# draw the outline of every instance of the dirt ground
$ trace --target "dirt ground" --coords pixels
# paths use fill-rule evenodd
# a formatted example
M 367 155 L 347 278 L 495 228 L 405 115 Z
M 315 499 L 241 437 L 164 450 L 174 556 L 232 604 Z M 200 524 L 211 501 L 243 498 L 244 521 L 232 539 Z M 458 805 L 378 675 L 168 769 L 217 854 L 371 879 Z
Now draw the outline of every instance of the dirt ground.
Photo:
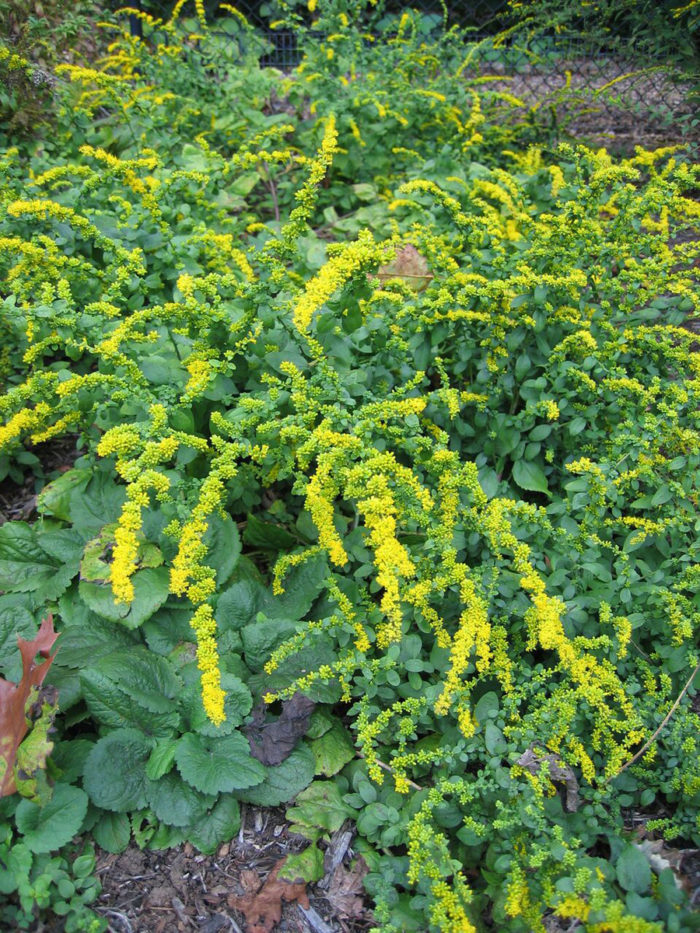
M 289 833 L 283 810 L 242 806 L 242 826 L 237 836 L 211 856 L 200 855 L 189 843 L 164 851 L 141 851 L 133 844 L 120 856 L 99 852 L 97 871 L 104 889 L 94 908 L 108 920 L 110 933 L 226 933 L 366 933 L 372 925 L 371 913 L 361 883 L 367 868 L 361 858 L 354 855 L 352 847 L 353 831 L 349 822 L 334 835 L 325 850 L 325 877 L 315 885 L 287 883 L 276 879 L 276 871 L 285 857 L 304 848 L 307 841 Z

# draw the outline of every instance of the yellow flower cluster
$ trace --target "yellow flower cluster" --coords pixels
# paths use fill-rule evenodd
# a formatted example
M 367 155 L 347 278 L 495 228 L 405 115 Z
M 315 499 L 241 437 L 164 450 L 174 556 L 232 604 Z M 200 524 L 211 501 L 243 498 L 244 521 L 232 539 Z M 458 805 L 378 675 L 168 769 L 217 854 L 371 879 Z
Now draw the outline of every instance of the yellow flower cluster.
M 385 477 L 381 475 L 371 478 L 367 484 L 368 497 L 358 501 L 358 509 L 364 516 L 366 526 L 369 532 L 368 539 L 374 551 L 374 558 L 377 569 L 376 581 L 384 590 L 380 605 L 387 620 L 377 632 L 377 643 L 382 649 L 401 639 L 402 615 L 400 604 L 400 578 L 410 578 L 416 570 L 406 550 L 396 538 L 396 507 Z
M 313 315 L 349 278 L 362 269 L 367 269 L 378 261 L 379 255 L 372 234 L 368 231 L 361 231 L 356 242 L 345 245 L 339 254 L 331 258 L 307 284 L 303 293 L 297 301 L 293 310 L 293 321 L 298 331 L 303 334 L 308 331 Z

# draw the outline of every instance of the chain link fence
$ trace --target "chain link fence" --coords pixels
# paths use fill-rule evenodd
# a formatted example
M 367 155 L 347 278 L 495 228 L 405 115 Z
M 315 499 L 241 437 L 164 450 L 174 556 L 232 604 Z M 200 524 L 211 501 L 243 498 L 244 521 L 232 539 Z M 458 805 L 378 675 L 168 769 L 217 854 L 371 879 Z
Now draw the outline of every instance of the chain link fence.
M 472 73 L 492 76 L 494 88 L 508 91 L 537 113 L 537 120 L 548 121 L 553 135 L 564 128 L 573 134 L 608 145 L 626 147 L 638 141 L 646 145 L 697 141 L 700 130 L 696 117 L 698 94 L 697 76 L 685 75 L 631 40 L 606 42 L 589 34 L 530 36 L 514 33 L 496 47 L 488 41 L 478 48 L 470 67 Z M 471 44 L 498 33 L 507 23 L 508 0 L 417 0 L 412 6 L 422 13 L 426 32 L 442 27 L 443 22 L 465 28 L 465 42 Z M 262 37 L 259 64 L 290 72 L 303 58 L 303 39 L 299 33 L 270 26 L 278 14 L 273 0 L 239 0 L 235 5 Z M 173 6 L 169 0 L 132 0 L 132 4 L 166 20 Z M 214 19 L 214 28 L 226 35 L 227 18 L 217 18 L 218 0 L 205 0 L 206 13 Z M 408 6 L 398 0 L 387 0 L 384 9 L 384 26 Z M 140 31 L 139 19 L 131 17 L 131 31 Z M 296 11 L 306 13 L 306 4 L 298 4 Z

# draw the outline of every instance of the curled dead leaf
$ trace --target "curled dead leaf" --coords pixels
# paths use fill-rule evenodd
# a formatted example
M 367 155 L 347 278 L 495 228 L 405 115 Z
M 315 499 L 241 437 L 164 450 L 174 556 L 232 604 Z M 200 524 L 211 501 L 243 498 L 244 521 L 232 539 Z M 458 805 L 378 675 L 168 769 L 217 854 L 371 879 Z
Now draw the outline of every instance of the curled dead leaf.
M 531 747 L 517 760 L 517 764 L 525 768 L 533 775 L 538 775 L 545 761 L 548 766 L 548 774 L 551 781 L 565 785 L 565 809 L 569 812 L 576 812 L 580 806 L 579 787 L 577 779 L 572 769 L 556 754 L 547 754 L 541 749 Z
M 382 283 L 391 279 L 399 279 L 417 292 L 423 291 L 428 285 L 433 277 L 429 269 L 427 261 L 414 246 L 408 244 L 396 253 L 395 258 L 390 262 L 379 267 L 376 276 Z
M 230 895 L 227 900 L 228 906 L 243 913 L 245 917 L 247 933 L 272 933 L 276 924 L 281 920 L 283 902 L 297 902 L 308 909 L 309 903 L 305 883 L 291 882 L 279 879 L 278 875 L 286 860 L 284 858 L 277 862 L 263 884 L 242 896 Z

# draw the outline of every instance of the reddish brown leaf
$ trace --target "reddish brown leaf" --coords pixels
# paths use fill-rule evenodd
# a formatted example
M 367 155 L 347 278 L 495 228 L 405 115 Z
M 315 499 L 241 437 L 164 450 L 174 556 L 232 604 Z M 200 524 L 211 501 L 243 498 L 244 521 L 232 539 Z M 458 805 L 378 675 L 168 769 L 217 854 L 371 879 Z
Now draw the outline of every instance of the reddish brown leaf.
M 393 278 L 398 278 L 410 287 L 419 292 L 425 289 L 433 278 L 426 260 L 415 247 L 409 244 L 396 253 L 394 260 L 378 269 L 377 276 L 382 283 Z
M 229 895 L 227 902 L 231 908 L 241 911 L 245 916 L 247 933 L 272 933 L 276 924 L 281 920 L 282 910 L 282 903 L 296 901 L 308 910 L 309 903 L 305 888 L 305 883 L 296 883 L 284 881 L 278 878 L 278 874 L 287 858 L 278 861 L 257 893 L 248 893 L 242 896 Z
M 365 913 L 363 879 L 368 872 L 368 868 L 362 857 L 358 857 L 347 870 L 343 864 L 338 866 L 333 874 L 328 890 L 327 898 L 338 917 L 348 919 L 361 919 Z
M 31 719 L 31 706 L 55 656 L 50 651 L 58 636 L 54 630 L 52 617 L 50 613 L 43 621 L 35 638 L 29 641 L 18 637 L 18 644 L 22 660 L 23 672 L 21 681 L 17 684 L 0 678 L 0 797 L 11 795 L 16 791 L 15 774 L 15 765 L 17 750 L 28 730 Z M 38 654 L 43 660 L 37 664 L 35 659 Z
M 251 724 L 246 728 L 252 755 L 268 767 L 278 765 L 288 758 L 298 742 L 307 732 L 311 714 L 316 704 L 301 693 L 297 692 L 289 701 L 283 701 L 281 714 L 275 721 L 265 722 L 267 706 L 263 701 L 253 711 Z

